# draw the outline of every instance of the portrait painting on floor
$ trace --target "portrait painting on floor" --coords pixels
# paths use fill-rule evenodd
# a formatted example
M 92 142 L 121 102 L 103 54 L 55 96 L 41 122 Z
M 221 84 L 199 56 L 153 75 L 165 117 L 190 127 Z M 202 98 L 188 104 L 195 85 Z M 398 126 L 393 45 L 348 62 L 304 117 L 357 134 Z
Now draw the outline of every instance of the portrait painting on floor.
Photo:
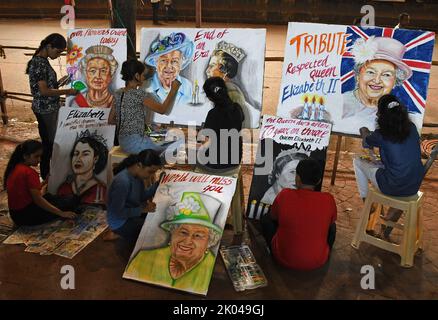
M 73 29 L 68 31 L 67 54 L 66 58 L 67 68 L 67 73 L 70 77 L 71 81 L 71 87 L 76 89 L 80 92 L 75 96 L 67 97 L 66 106 L 70 107 L 97 108 L 110 108 L 114 102 L 114 92 L 125 85 L 120 76 L 120 71 L 122 63 L 126 60 L 127 50 L 127 33 L 126 29 Z
M 298 23 L 289 23 L 285 49 L 285 54 L 277 116 L 333 122 L 333 132 L 359 135 L 359 127 L 366 127 L 373 131 L 376 127 L 376 112 L 378 99 L 386 94 L 395 94 L 407 108 L 411 119 L 420 131 L 423 123 L 435 36 L 434 32 L 427 31 L 387 28 Z
M 76 197 L 81 206 L 97 206 L 104 207 L 106 202 L 108 155 L 113 145 L 115 130 L 115 126 L 107 125 L 110 109 L 83 108 L 79 109 L 65 107 L 60 109 L 52 159 L 48 187 L 48 192 L 54 195 L 67 198 Z
M 321 164 L 321 168 L 325 168 L 326 153 L 330 138 L 332 124 L 327 122 L 323 122 L 298 119 L 284 118 L 266 115 L 263 118 L 262 126 L 260 130 L 260 143 L 258 148 L 251 186 L 248 199 L 247 212 L 247 217 L 253 219 L 259 219 L 269 212 L 270 208 L 279 192 L 284 188 L 296 189 L 296 168 L 300 160 L 311 158 L 316 160 Z M 316 189 L 321 190 L 322 180 Z
M 243 127 L 248 128 L 255 128 L 259 126 L 262 99 L 266 29 L 234 29 L 230 28 L 204 29 L 185 28 L 179 29 L 164 29 L 142 28 L 140 60 L 152 69 L 151 76 L 144 84 L 144 89 L 153 94 L 158 101 L 162 102 L 167 96 L 173 81 L 178 80 L 181 84 L 178 91 L 173 108 L 165 115 L 156 114 L 152 115 L 155 122 L 160 123 L 168 123 L 173 120 L 176 124 L 186 124 L 190 121 L 195 121 L 197 125 L 201 125 L 212 105 L 203 92 L 202 87 L 206 79 L 212 77 L 222 77 L 226 83 L 230 97 L 235 102 L 240 104 L 245 115 Z
M 156 211 L 148 214 L 128 264 L 123 275 L 124 278 L 184 291 L 201 295 L 207 294 L 227 216 L 236 186 L 236 178 L 215 176 L 182 171 L 171 170 L 165 172 L 153 200 L 156 205 Z

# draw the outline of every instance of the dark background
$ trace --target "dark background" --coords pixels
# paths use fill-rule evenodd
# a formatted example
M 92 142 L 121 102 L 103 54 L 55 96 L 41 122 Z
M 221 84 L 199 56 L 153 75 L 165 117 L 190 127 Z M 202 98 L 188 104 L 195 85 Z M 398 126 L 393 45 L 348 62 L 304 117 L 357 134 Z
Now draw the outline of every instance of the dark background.
M 333 23 L 347 25 L 352 23 L 356 17 L 361 17 L 360 9 L 364 5 L 371 5 L 375 8 L 376 26 L 396 26 L 398 19 L 398 15 L 403 12 L 408 12 L 411 17 L 411 23 L 416 29 L 433 30 L 438 31 L 438 20 L 436 16 L 438 12 L 438 0 L 406 0 L 402 2 L 393 1 L 335 0 L 202 0 L 202 21 L 209 22 L 233 22 L 267 24 L 285 24 L 289 21 L 323 23 Z M 10 0 L 0 0 L 0 18 L 57 18 L 61 17 L 60 9 L 65 1 L 59 0 L 38 0 L 32 1 Z M 76 0 L 76 18 L 81 19 L 98 19 L 109 18 L 108 0 Z M 173 0 L 174 6 L 178 12 L 178 19 L 182 21 L 195 21 L 195 0 Z M 137 2 L 137 19 L 151 19 L 152 15 L 150 0 L 132 0 Z M 164 14 L 163 7 L 163 1 L 161 1 L 161 14 Z M 127 0 L 123 3 L 127 3 L 131 0 Z

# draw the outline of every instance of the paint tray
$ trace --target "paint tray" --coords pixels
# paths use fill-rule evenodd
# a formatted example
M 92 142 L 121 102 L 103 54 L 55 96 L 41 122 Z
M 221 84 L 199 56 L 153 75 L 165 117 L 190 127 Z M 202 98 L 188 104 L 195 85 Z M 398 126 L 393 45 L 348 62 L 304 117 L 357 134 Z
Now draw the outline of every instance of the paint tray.
M 267 286 L 267 280 L 262 270 L 256 261 L 253 254 L 247 245 L 236 245 L 238 246 L 221 247 L 220 252 L 229 275 L 236 291 L 242 291 Z

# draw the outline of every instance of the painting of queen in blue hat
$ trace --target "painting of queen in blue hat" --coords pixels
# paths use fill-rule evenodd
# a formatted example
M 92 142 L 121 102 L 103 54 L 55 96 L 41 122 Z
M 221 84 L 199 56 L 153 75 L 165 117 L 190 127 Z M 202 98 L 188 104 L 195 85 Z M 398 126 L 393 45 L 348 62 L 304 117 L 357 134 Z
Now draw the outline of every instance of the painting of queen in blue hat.
M 176 97 L 175 104 L 177 105 L 181 103 L 185 104 L 190 102 L 192 97 L 192 83 L 187 79 L 180 75 L 180 72 L 186 68 L 191 63 L 194 50 L 194 43 L 188 39 L 184 33 L 172 33 L 162 38 L 159 36 L 152 42 L 148 54 L 145 59 L 145 63 L 150 66 L 155 68 L 155 72 L 147 87 L 147 91 L 152 92 L 160 98 L 160 102 L 164 101 L 170 90 L 172 82 L 177 79 L 181 84 Z

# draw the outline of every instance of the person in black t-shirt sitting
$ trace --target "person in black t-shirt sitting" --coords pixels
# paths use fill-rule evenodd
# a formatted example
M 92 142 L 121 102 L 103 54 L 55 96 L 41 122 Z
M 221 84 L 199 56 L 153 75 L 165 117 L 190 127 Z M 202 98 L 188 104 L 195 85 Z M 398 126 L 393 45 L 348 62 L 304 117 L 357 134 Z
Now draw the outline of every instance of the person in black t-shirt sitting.
M 219 77 L 211 77 L 206 80 L 203 86 L 204 91 L 207 97 L 213 102 L 214 106 L 208 113 L 205 122 L 204 126 L 200 133 L 206 140 L 199 150 L 197 159 L 198 163 L 197 167 L 212 173 L 219 173 L 236 169 L 240 164 L 242 156 L 242 140 L 240 133 L 244 119 L 244 114 L 240 105 L 232 101 L 228 94 L 227 88 L 223 79 Z

